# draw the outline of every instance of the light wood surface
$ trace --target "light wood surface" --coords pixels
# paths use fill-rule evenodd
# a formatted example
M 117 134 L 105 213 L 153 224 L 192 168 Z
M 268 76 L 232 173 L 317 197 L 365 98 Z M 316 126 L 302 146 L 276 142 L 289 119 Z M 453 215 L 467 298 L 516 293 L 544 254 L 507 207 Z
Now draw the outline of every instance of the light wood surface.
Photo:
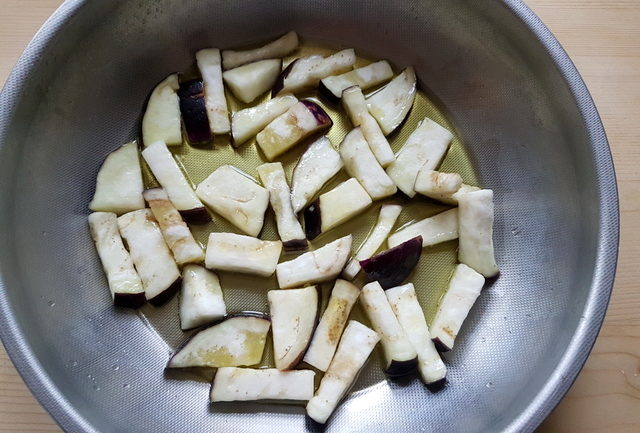
M 586 366 L 564 400 L 539 429 L 537 433 L 591 433 L 595 432 L 640 433 L 640 125 L 640 0 L 615 1 L 611 0 L 562 1 L 558 0 L 527 0 L 528 4 L 552 30 L 576 64 L 591 91 L 604 122 L 615 160 L 619 187 L 621 211 L 621 239 L 618 272 L 612 299 L 604 326 Z M 28 391 L 4 351 L 0 348 L 0 433 L 33 433 L 61 431 Z M 62 0 L 2 0 L 0 16 L 0 82 L 3 82 L 28 42 L 44 21 Z

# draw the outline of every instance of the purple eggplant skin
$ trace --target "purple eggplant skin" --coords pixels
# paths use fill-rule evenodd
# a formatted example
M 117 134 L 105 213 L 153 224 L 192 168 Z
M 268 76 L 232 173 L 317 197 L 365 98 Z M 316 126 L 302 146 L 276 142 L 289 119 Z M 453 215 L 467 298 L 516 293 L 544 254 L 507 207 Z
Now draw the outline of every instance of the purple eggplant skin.
M 284 81 L 287 77 L 293 68 L 295 63 L 300 59 L 295 59 L 281 72 L 276 81 L 272 89 L 272 97 L 277 96 L 279 92 L 283 89 L 284 85 Z
M 439 391 L 443 389 L 446 385 L 447 381 L 445 377 L 441 379 L 431 383 L 425 384 L 426 388 L 430 391 L 434 393 Z
M 422 252 L 422 236 L 417 236 L 395 247 L 380 253 L 368 259 L 359 262 L 369 282 L 374 281 L 378 281 L 381 286 L 385 290 L 402 284 L 416 266 Z
M 388 367 L 385 370 L 385 374 L 392 377 L 402 376 L 411 373 L 417 367 L 418 361 L 417 357 L 409 360 L 403 361 L 398 361 L 392 360 Z
M 299 252 L 306 251 L 308 248 L 308 242 L 306 238 L 304 239 L 296 239 L 283 242 L 283 248 L 286 253 Z
M 304 219 L 305 233 L 308 240 L 312 240 L 321 234 L 321 211 L 320 206 L 319 199 L 317 199 L 308 206 L 304 211 Z
M 451 348 L 445 345 L 438 337 L 432 339 L 432 341 L 436 349 L 441 353 L 447 352 L 451 350 Z
M 301 102 L 314 116 L 319 126 L 320 125 L 329 128 L 333 125 L 333 121 L 323 108 L 316 103 L 312 101 L 308 100 L 302 100 Z
M 136 309 L 141 307 L 147 302 L 146 297 L 144 291 L 139 293 L 115 293 L 113 302 L 115 306 L 119 307 Z
M 182 278 L 178 277 L 175 282 L 171 284 L 168 288 L 154 297 L 148 300 L 152 305 L 157 307 L 161 306 L 167 302 L 180 290 L 182 283 Z
M 321 96 L 331 103 L 336 105 L 340 104 L 341 100 L 341 96 L 337 96 L 330 90 L 329 90 L 321 80 L 318 87 L 318 91 Z
M 179 212 L 185 222 L 193 224 L 205 224 L 211 222 L 211 217 L 206 208 L 204 206 L 186 210 L 180 210 Z
M 207 143 L 211 141 L 212 137 L 204 96 L 204 86 L 202 80 L 190 80 L 180 84 L 180 87 L 177 92 L 179 99 L 179 104 L 184 126 L 190 143 L 195 144 Z

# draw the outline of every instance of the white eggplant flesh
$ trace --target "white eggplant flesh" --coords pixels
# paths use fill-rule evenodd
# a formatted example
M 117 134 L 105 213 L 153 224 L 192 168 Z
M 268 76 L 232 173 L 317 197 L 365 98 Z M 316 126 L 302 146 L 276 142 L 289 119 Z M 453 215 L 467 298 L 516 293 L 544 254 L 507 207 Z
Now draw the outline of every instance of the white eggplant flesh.
M 165 241 L 171 250 L 177 264 L 182 265 L 189 263 L 198 263 L 204 261 L 204 252 L 201 246 L 197 243 L 190 230 L 178 211 L 171 202 L 166 192 L 160 188 L 148 189 L 143 193 L 144 197 L 161 229 Z
M 402 208 L 400 205 L 386 204 L 381 206 L 379 215 L 376 224 L 368 235 L 366 239 L 359 248 L 354 256 L 347 264 L 342 274 L 345 279 L 353 280 L 360 271 L 361 267 L 359 261 L 365 260 L 370 258 L 377 252 L 387 239 L 397 220 L 401 212 Z
M 313 366 L 322 371 L 326 371 L 334 355 L 343 331 L 351 311 L 360 294 L 360 289 L 348 281 L 337 279 L 333 288 L 330 298 L 316 329 L 308 349 L 303 360 L 308 364 Z
M 269 192 L 270 202 L 275 214 L 278 233 L 282 241 L 284 250 L 288 252 L 295 251 L 305 251 L 308 247 L 308 243 L 301 225 L 293 211 L 291 200 L 291 195 L 282 164 L 278 162 L 276 163 L 268 163 L 258 166 L 257 170 L 263 185 Z
M 474 186 L 468 185 L 463 183 L 457 191 L 453 193 L 427 194 L 423 194 L 430 198 L 448 205 L 454 206 L 458 206 L 458 198 L 462 195 L 468 192 L 477 191 L 481 188 Z
M 150 209 L 143 209 L 124 214 L 118 218 L 118 226 L 123 239 L 127 242 L 131 257 L 145 290 L 146 298 L 154 305 L 160 305 L 167 301 L 179 290 L 180 280 L 180 272 L 170 251 L 164 240 L 160 229 Z
M 394 313 L 416 351 L 418 358 L 418 368 L 422 380 L 430 389 L 435 390 L 445 385 L 447 370 L 432 340 L 422 307 L 420 305 L 412 282 L 404 285 L 388 289 L 385 293 Z
M 311 199 L 319 192 L 322 187 L 342 169 L 343 164 L 339 154 L 333 147 L 329 139 L 325 135 L 314 141 L 308 148 L 297 163 L 293 171 L 291 186 L 291 199 L 293 210 L 296 214 L 304 208 Z
M 95 193 L 88 209 L 95 212 L 112 212 L 119 215 L 145 207 L 142 193 L 144 189 L 137 145 L 135 141 L 126 144 L 108 155 L 104 161 L 98 173 Z
M 272 88 L 281 70 L 282 62 L 280 59 L 268 59 L 244 65 L 234 69 L 228 70 L 223 73 L 223 77 L 224 81 L 234 95 L 241 101 L 245 103 L 251 103 L 259 96 L 263 94 Z
M 218 323 L 198 332 L 180 349 L 170 358 L 166 368 L 205 367 L 212 367 L 216 368 L 225 367 L 250 366 L 257 364 L 261 361 L 271 323 L 268 317 L 261 313 L 248 312 L 230 315 Z
M 218 276 L 214 273 L 198 265 L 190 264 L 183 269 L 183 275 L 182 288 L 180 296 L 180 321 L 182 330 L 186 330 L 202 326 L 222 319 L 226 313 L 226 307 L 223 296 L 222 290 Z
M 260 369 L 229 367 L 224 367 L 217 370 L 212 385 L 210 396 L 210 402 L 249 401 L 266 400 L 307 401 L 313 397 L 315 371 L 308 370 L 281 371 L 277 369 Z
M 450 281 L 447 291 L 443 297 L 432 322 L 430 332 L 433 340 L 439 351 L 447 351 L 453 349 L 455 340 L 468 314 L 482 290 L 485 280 L 481 274 L 464 264 L 458 264 Z
M 132 308 L 138 308 L 146 302 L 145 292 L 140 278 L 134 267 L 132 260 L 122 241 L 118 226 L 116 213 L 108 212 L 94 212 L 88 217 L 91 235 L 93 239 L 107 279 L 114 305 Z
M 208 241 L 205 263 L 206 267 L 210 269 L 227 271 L 268 277 L 274 273 L 282 250 L 282 241 L 266 241 L 253 237 L 231 233 L 210 233 Z
M 231 69 L 246 64 L 266 59 L 281 58 L 291 53 L 297 49 L 299 44 L 297 32 L 291 31 L 279 38 L 259 48 L 243 50 L 222 50 L 222 57 L 223 65 L 225 70 Z
M 205 204 L 218 214 L 226 219 L 249 236 L 258 236 L 263 226 L 264 220 L 264 215 L 269 203 L 269 192 L 248 175 L 229 165 L 222 165 L 197 186 L 196 193 Z
M 429 197 L 433 196 L 453 194 L 461 188 L 462 184 L 462 177 L 457 173 L 446 173 L 424 168 L 419 170 L 415 181 L 414 190 L 419 193 Z
M 279 288 L 284 289 L 332 280 L 338 276 L 342 270 L 351 252 L 352 238 L 351 234 L 323 246 L 316 250 L 305 253 L 292 260 L 280 263 L 276 268 L 276 272 Z
M 389 63 L 385 60 L 381 60 L 345 73 L 324 78 L 320 83 L 320 91 L 329 99 L 334 102 L 339 101 L 342 97 L 344 89 L 354 86 L 358 86 L 362 89 L 365 90 L 390 80 L 393 76 L 393 72 Z
M 197 51 L 196 56 L 197 64 L 203 80 L 205 93 L 205 103 L 211 132 L 216 135 L 228 134 L 230 130 L 229 114 L 224 89 L 221 63 L 220 50 L 216 48 L 210 48 Z
M 397 155 L 395 161 L 387 167 L 387 173 L 393 179 L 400 190 L 411 198 L 416 194 L 414 188 L 419 170 L 436 169 L 446 154 L 453 136 L 449 131 L 430 119 L 426 118 L 420 122 L 415 130 L 409 137 Z
M 454 208 L 424 219 L 406 226 L 389 236 L 388 241 L 389 248 L 395 247 L 405 242 L 418 236 L 422 236 L 422 247 L 432 246 L 444 242 L 457 239 L 459 235 L 458 230 L 458 209 Z
M 397 376 L 407 374 L 416 367 L 417 361 L 417 354 L 406 333 L 400 324 L 391 307 L 380 284 L 376 281 L 366 284 L 362 289 L 360 300 L 369 319 L 374 329 L 380 336 L 385 355 L 386 363 L 385 372 L 391 376 Z
M 364 365 L 381 337 L 376 332 L 356 321 L 352 321 L 347 324 L 333 359 L 321 381 L 319 387 L 314 396 L 307 404 L 306 409 L 307 415 L 316 422 L 324 424 L 328 419 L 356 380 L 358 374 Z
M 316 286 L 310 286 L 305 288 L 285 290 L 271 290 L 267 294 L 272 325 L 272 330 L 275 366 L 279 370 L 288 370 L 294 368 L 303 358 L 313 334 L 318 313 L 318 294 Z
M 397 188 L 394 182 L 387 174 L 375 157 L 363 135 L 360 127 L 355 128 L 346 135 L 340 146 L 340 153 L 346 172 L 351 176 L 358 180 L 373 200 L 378 200 L 396 194 Z
M 458 197 L 459 212 L 458 217 L 460 234 L 458 256 L 459 261 L 469 266 L 487 278 L 497 275 L 499 271 L 495 259 L 493 241 L 493 229 L 494 215 L 493 190 L 484 189 L 463 194 Z
M 178 74 L 171 74 L 154 88 L 149 99 L 142 122 L 142 134 L 144 147 L 159 141 L 163 141 L 168 145 L 178 145 L 182 144 L 181 114 L 179 104 L 179 98 L 177 94 L 179 87 Z
M 283 96 L 274 98 L 256 106 L 241 110 L 233 114 L 231 122 L 231 127 L 233 142 L 232 144 L 237 147 L 256 135 L 277 117 L 281 115 L 298 102 L 297 97 L 290 95 Z
M 375 93 L 367 99 L 367 106 L 369 111 L 379 124 L 384 134 L 388 136 L 400 126 L 408 114 L 413 105 L 416 93 L 417 83 L 415 72 L 412 67 L 408 67 L 381 90 Z

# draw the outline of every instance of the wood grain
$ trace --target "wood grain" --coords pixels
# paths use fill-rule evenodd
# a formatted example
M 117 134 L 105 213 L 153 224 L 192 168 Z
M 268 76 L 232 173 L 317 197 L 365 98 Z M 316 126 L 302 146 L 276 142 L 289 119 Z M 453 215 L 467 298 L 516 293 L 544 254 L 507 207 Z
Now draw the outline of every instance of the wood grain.
M 606 127 L 616 166 L 621 204 L 621 239 L 619 265 L 613 296 L 604 326 L 586 366 L 576 382 L 559 406 L 543 424 L 537 433 L 591 433 L 598 432 L 635 433 L 640 431 L 640 290 L 640 154 L 640 1 L 588 0 L 573 1 L 543 0 L 527 0 L 528 4 L 552 30 L 576 64 L 592 93 Z M 32 396 L 13 367 L 5 352 L 0 350 L 0 433 L 62 432 Z M 21 52 L 43 22 L 60 4 L 62 0 L 3 0 L 0 18 L 0 82 L 4 81 Z

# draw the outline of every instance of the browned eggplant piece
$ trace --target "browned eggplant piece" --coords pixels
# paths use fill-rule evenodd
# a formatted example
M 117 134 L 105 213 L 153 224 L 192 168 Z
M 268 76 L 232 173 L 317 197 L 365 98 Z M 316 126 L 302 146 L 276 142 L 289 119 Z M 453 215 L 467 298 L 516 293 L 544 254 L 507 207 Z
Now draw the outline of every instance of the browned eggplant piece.
M 406 279 L 416 266 L 420 257 L 422 250 L 422 236 L 417 236 L 395 247 L 380 253 L 368 259 L 360 261 L 360 264 L 367 277 L 368 281 L 378 281 L 385 290 L 400 285 Z
M 204 86 L 202 80 L 192 80 L 181 83 L 177 93 L 179 97 L 181 115 L 187 136 L 190 143 L 195 144 L 200 144 L 210 142 L 212 138 L 205 101 Z

